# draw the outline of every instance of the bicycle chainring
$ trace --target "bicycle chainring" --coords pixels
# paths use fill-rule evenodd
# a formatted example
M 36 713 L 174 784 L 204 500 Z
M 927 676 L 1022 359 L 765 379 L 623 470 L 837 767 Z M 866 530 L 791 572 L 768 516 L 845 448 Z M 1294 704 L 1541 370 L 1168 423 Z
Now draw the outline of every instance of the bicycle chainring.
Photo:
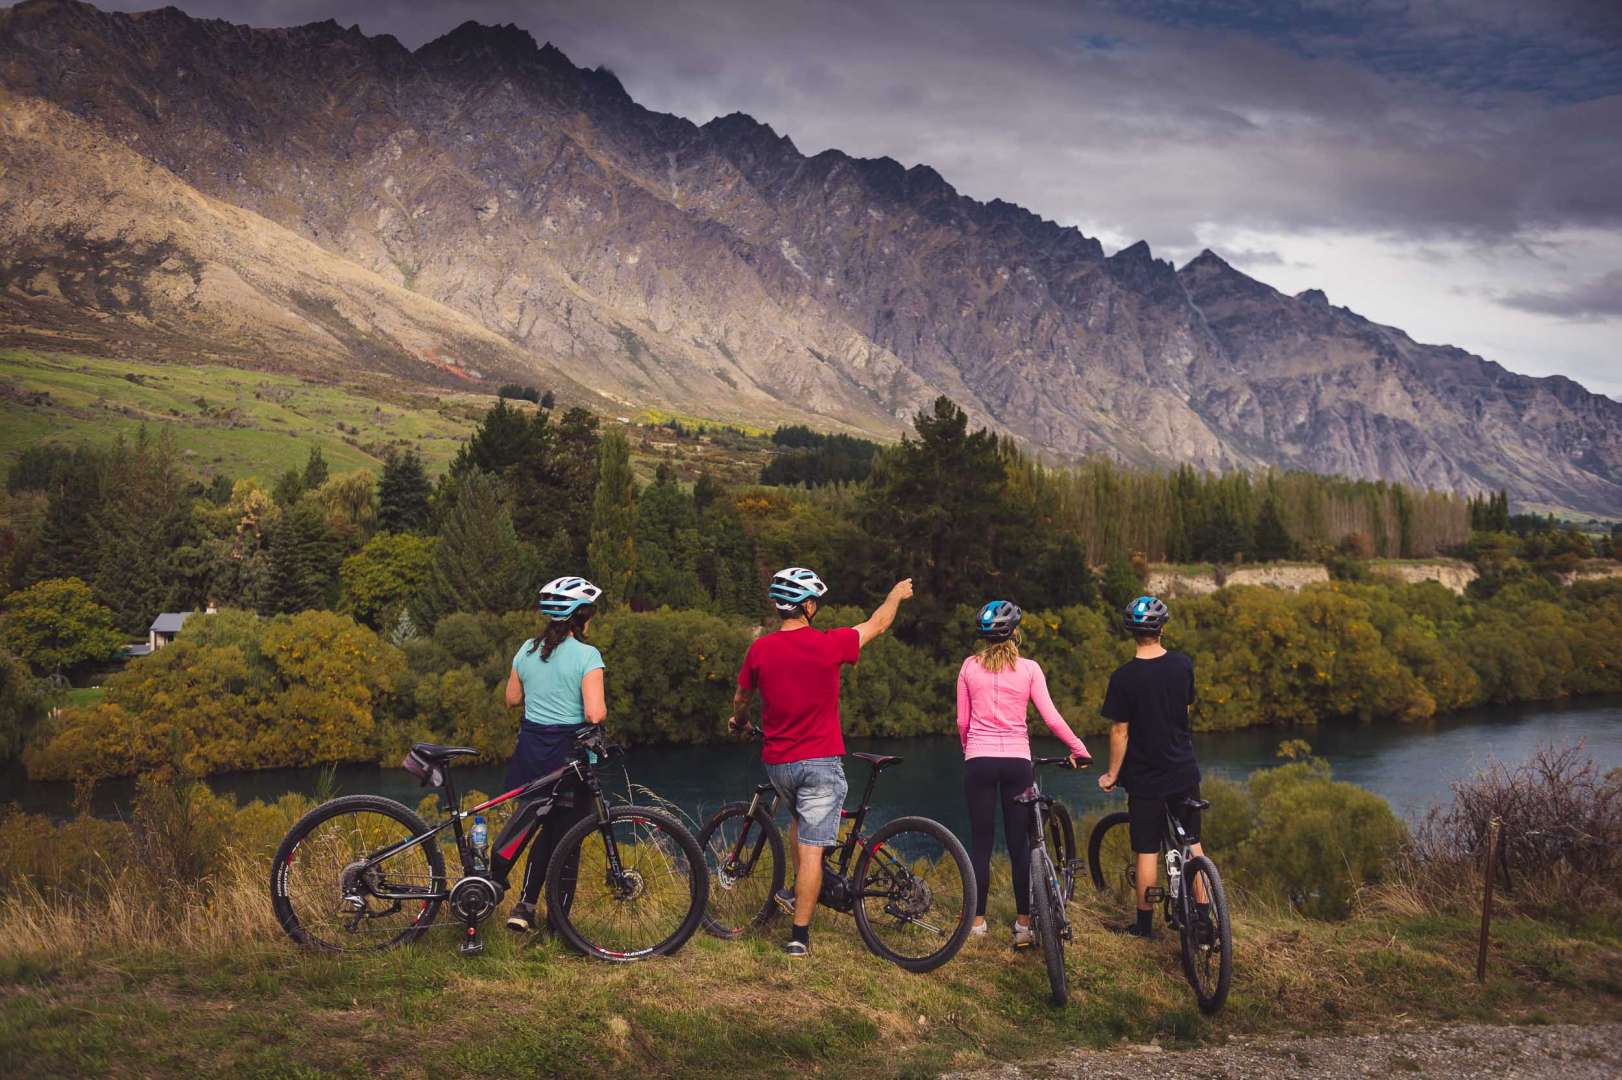
M 457 917 L 470 924 L 482 922 L 494 912 L 501 899 L 501 889 L 496 883 L 481 877 L 465 877 L 458 881 L 452 889 L 449 898 L 450 907 Z

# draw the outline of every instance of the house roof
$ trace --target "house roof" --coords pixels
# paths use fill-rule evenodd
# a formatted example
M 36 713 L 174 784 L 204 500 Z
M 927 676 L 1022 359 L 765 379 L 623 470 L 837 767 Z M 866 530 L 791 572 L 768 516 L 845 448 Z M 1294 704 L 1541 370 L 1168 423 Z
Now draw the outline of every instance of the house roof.
M 150 630 L 157 633 L 167 633 L 171 634 L 178 633 L 186 620 L 193 612 L 179 612 L 177 613 L 162 613 L 158 615 L 151 625 Z

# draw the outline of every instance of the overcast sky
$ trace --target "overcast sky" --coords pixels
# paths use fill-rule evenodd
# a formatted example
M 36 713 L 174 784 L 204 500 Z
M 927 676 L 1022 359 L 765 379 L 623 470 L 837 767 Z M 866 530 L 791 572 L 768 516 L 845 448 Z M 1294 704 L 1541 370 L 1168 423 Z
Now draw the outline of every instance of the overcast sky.
M 964 0 L 663 0 L 438 0 L 177 0 L 188 12 L 271 26 L 334 18 L 417 46 L 467 19 L 517 24 L 562 48 L 578 65 L 611 67 L 639 103 L 698 121 L 741 110 L 790 136 L 806 154 L 828 148 L 931 165 L 966 195 L 1004 198 L 1099 237 L 1110 251 L 1141 238 L 1178 265 L 1208 246 L 1248 273 L 1289 292 L 1320 286 L 1336 302 L 1430 342 L 1453 343 L 1528 374 L 1566 373 L 1594 389 L 1622 399 L 1622 0 L 1281 0 L 968 3 Z M 151 3 L 102 3 L 133 11 Z

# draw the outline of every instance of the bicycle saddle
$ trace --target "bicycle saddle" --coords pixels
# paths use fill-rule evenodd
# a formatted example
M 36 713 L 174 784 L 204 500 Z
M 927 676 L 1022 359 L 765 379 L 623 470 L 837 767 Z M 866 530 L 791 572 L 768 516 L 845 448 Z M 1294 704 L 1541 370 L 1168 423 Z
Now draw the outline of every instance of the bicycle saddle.
M 855 752 L 849 755 L 867 762 L 878 772 L 892 765 L 900 763 L 903 759 L 899 756 L 893 755 L 883 755 L 864 752 Z
M 415 743 L 412 748 L 413 752 L 427 760 L 443 762 L 455 756 L 476 755 L 480 752 L 476 748 L 457 746 L 450 746 L 428 743 Z
M 1206 800 L 1198 798 L 1188 797 L 1183 800 L 1183 806 L 1189 809 L 1197 811 L 1203 811 L 1209 808 L 1211 804 Z

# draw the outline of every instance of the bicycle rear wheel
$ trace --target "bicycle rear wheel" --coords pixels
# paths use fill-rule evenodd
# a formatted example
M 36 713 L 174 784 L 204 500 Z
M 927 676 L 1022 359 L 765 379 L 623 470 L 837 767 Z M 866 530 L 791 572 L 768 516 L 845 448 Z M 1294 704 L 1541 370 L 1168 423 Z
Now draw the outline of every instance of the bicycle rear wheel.
M 430 840 L 378 862 L 369 862 L 370 856 L 428 831 L 426 824 L 405 805 L 379 796 L 357 795 L 333 799 L 307 812 L 286 835 L 275 856 L 271 872 L 271 893 L 274 913 L 283 929 L 299 944 L 340 952 L 376 951 L 415 941 L 434 921 L 446 891 L 444 860 L 438 844 Z M 380 898 L 378 892 L 400 895 L 421 894 L 419 899 Z
M 1180 931 L 1182 959 L 1184 972 L 1195 992 L 1198 1006 L 1203 1013 L 1210 1015 L 1221 1009 L 1230 988 L 1232 968 L 1232 940 L 1228 906 L 1220 876 L 1209 858 L 1202 855 L 1190 858 L 1183 868 L 1183 900 L 1187 913 Z M 1203 911 L 1197 903 L 1197 898 L 1202 894 L 1209 898 Z
M 549 917 L 564 939 L 577 950 L 602 959 L 627 961 L 675 952 L 694 934 L 703 916 L 708 892 L 708 873 L 696 839 L 679 821 L 662 812 L 635 806 L 612 807 L 605 823 L 593 815 L 580 821 L 561 839 L 547 868 L 546 893 Z M 621 868 L 616 876 L 608 859 L 608 839 L 612 837 Z
M 1030 872 L 1030 918 L 1041 946 L 1050 986 L 1050 1000 L 1054 1006 L 1067 1004 L 1068 994 L 1063 946 L 1061 914 L 1063 902 L 1060 896 L 1060 882 L 1045 849 L 1032 852 Z
M 921 817 L 903 817 L 881 826 L 865 844 L 854 870 L 855 891 L 853 912 L 860 935 L 873 953 L 910 972 L 929 972 L 950 960 L 961 948 L 973 924 L 975 880 L 968 855 L 956 837 L 940 823 Z
M 702 925 L 707 934 L 730 940 L 769 922 L 778 910 L 771 896 L 783 886 L 786 875 L 783 842 L 779 831 L 763 808 L 751 818 L 748 803 L 732 803 L 721 808 L 708 822 L 698 839 L 710 877 L 710 893 Z
M 1088 868 L 1094 887 L 1101 892 L 1114 887 L 1130 887 L 1131 872 L 1135 867 L 1135 857 L 1131 849 L 1128 812 L 1118 811 L 1106 815 L 1097 822 L 1089 835 L 1087 855 Z
M 1077 856 L 1074 828 L 1069 814 L 1063 805 L 1055 801 L 1048 808 L 1045 834 L 1048 853 L 1055 869 L 1063 903 L 1067 904 L 1073 899 L 1080 866 Z

